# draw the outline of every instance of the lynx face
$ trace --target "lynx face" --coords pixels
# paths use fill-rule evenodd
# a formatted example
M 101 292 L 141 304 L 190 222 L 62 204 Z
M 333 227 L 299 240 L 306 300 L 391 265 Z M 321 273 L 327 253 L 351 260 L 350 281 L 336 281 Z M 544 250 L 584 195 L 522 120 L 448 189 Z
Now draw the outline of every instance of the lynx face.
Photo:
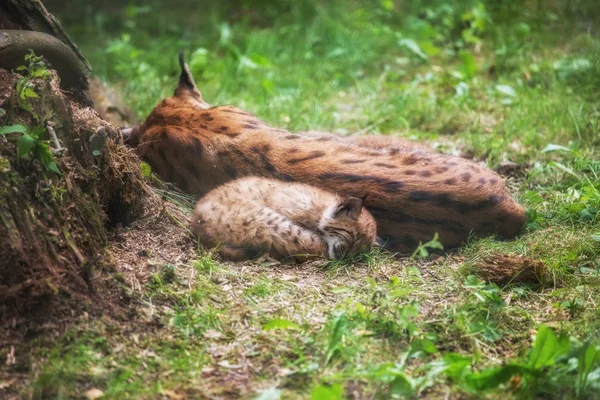
M 361 212 L 363 204 L 363 200 L 355 197 L 349 197 L 340 203 L 332 205 L 326 209 L 319 223 L 318 229 L 327 245 L 328 250 L 328 258 L 337 259 L 352 255 L 371 247 L 375 241 L 375 221 L 371 218 L 366 218 Z

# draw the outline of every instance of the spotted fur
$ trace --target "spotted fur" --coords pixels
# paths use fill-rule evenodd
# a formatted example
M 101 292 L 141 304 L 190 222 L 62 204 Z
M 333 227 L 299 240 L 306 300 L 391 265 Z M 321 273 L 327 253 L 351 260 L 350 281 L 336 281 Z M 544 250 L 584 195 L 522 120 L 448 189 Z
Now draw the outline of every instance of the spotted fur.
M 336 195 L 306 184 L 284 182 L 272 179 L 253 177 L 246 177 L 229 182 L 216 188 L 201 198 L 196 207 L 191 229 L 204 246 L 210 248 L 216 247 L 223 258 L 236 261 L 251 258 L 264 253 L 276 259 L 310 255 L 340 258 L 371 248 L 376 241 L 376 224 L 374 218 L 363 207 L 363 200 L 355 197 L 343 199 Z
M 436 232 L 445 248 L 458 247 L 472 235 L 485 236 L 494 234 L 504 238 L 514 237 L 525 222 L 525 210 L 512 199 L 506 190 L 503 180 L 494 172 L 473 162 L 458 157 L 417 150 L 404 146 L 373 146 L 336 139 L 329 135 L 296 135 L 281 129 L 272 128 L 250 113 L 232 106 L 212 107 L 204 101 L 184 63 L 182 63 L 182 78 L 174 96 L 163 100 L 140 126 L 135 128 L 127 140 L 161 177 L 176 184 L 189 193 L 203 195 L 220 185 L 238 177 L 255 176 L 272 178 L 287 182 L 307 183 L 344 196 L 361 197 L 369 193 L 364 206 L 376 217 L 378 234 L 392 251 L 409 252 L 421 242 L 429 241 Z

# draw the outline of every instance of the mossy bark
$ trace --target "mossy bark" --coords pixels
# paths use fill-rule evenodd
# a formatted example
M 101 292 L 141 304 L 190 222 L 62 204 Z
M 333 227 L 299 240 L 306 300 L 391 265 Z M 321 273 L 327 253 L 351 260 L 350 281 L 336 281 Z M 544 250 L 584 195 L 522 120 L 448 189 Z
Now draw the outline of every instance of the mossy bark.
M 61 150 L 47 137 L 61 174 L 53 173 L 32 153 L 22 157 L 17 157 L 17 146 L 21 133 L 0 134 L 0 332 L 24 332 L 45 319 L 90 305 L 103 307 L 107 299 L 94 293 L 101 288 L 94 278 L 100 265 L 106 266 L 110 258 L 105 249 L 110 226 L 128 223 L 143 213 L 147 191 L 136 156 L 123 146 L 119 130 L 100 118 L 88 105 L 87 96 L 83 95 L 87 82 L 66 92 L 60 86 L 59 74 L 53 71 L 50 79 L 35 78 L 30 81 L 38 97 L 28 99 L 32 109 L 28 111 L 21 107 L 15 88 L 20 76 L 0 66 L 0 106 L 6 113 L 0 114 L 0 126 L 19 124 L 29 128 L 37 126 L 50 131 L 49 126 L 55 131 Z M 63 51 L 74 50 L 70 58 L 79 60 L 76 68 L 89 68 L 84 58 L 79 54 L 58 23 L 37 0 L 9 0 L 0 4 L 0 28 L 39 30 L 57 36 Z M 57 41 L 45 41 L 45 47 L 53 47 Z M 3 338 L 20 336 L 0 334 Z
M 54 125 L 63 150 L 53 155 L 61 171 L 60 175 L 50 172 L 33 154 L 17 158 L 17 144 L 21 133 L 0 136 L 0 316 L 4 317 L 30 311 L 35 307 L 52 304 L 48 299 L 85 297 L 95 291 L 92 276 L 95 265 L 104 260 L 108 226 L 127 223 L 142 214 L 146 190 L 136 157 L 124 147 L 118 131 L 100 118 L 92 109 L 80 106 L 63 95 L 57 87 L 58 79 L 55 75 L 50 83 L 41 82 L 35 86 L 40 97 L 33 104 L 34 113 L 43 109 L 47 114 L 35 117 L 19 109 L 14 94 L 0 106 L 10 112 L 11 117 L 4 125 L 17 124 L 33 126 L 46 118 Z M 101 147 L 92 153 L 90 138 L 102 135 Z M 0 76 L 6 76 L 7 72 L 0 70 Z M 3 81 L 12 85 L 15 79 Z

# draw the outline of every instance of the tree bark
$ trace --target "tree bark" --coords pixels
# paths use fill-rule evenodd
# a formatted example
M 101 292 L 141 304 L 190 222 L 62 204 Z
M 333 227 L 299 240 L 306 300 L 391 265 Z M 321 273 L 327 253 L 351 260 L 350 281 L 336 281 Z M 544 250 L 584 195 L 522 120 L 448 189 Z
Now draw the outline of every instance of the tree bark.
M 0 29 L 13 30 L 25 30 L 41 32 L 48 34 L 55 37 L 70 47 L 84 65 L 87 70 L 91 71 L 90 65 L 74 43 L 54 16 L 50 14 L 39 0 L 3 0 L 0 4 Z
M 108 226 L 125 224 L 143 214 L 148 192 L 139 168 L 139 160 L 123 146 L 120 131 L 103 120 L 91 107 L 86 92 L 91 68 L 59 23 L 45 8 L 39 0 L 0 0 L 0 34 L 0 127 L 17 125 L 22 130 L 0 133 L 0 348 L 5 348 L 6 341 L 14 345 L 24 333 L 59 315 L 71 316 L 75 310 L 93 312 L 106 304 L 101 292 L 107 286 L 99 284 L 95 277 L 100 266 L 111 268 L 110 255 L 106 250 Z M 25 64 L 24 56 L 30 48 L 50 62 L 49 68 L 57 70 L 48 77 L 29 76 L 29 71 L 10 72 L 17 66 Z M 19 144 L 25 134 L 36 140 L 27 153 L 18 155 Z M 51 160 L 56 163 L 54 171 L 48 168 L 48 159 L 39 154 L 53 146 Z M 23 96 L 15 90 L 26 85 L 31 95 Z M 49 132 L 56 133 L 53 141 Z
M 61 79 L 61 85 L 62 89 L 70 92 L 77 101 L 87 105 L 92 105 L 87 93 L 88 87 L 88 78 L 91 72 L 91 66 L 54 16 L 48 12 L 40 0 L 2 0 L 0 4 L 0 67 L 9 70 L 13 70 L 23 64 L 25 54 L 31 49 L 38 55 L 43 55 L 47 60 L 53 69 L 57 70 Z

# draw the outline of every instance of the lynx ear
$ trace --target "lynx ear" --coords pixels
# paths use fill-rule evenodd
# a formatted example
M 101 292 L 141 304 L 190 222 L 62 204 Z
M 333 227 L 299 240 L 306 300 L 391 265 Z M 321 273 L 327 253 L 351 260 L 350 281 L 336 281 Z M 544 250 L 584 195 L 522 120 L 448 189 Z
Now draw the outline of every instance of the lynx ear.
M 179 51 L 179 61 L 181 72 L 177 89 L 175 91 L 175 95 L 180 97 L 185 96 L 190 96 L 199 101 L 203 102 L 202 96 L 196 85 L 193 77 L 190 71 L 188 66 L 184 60 L 183 51 Z
M 336 209 L 334 216 L 336 218 L 346 216 L 354 220 L 358 220 L 363 206 L 363 199 L 355 197 L 350 196 L 341 202 Z

